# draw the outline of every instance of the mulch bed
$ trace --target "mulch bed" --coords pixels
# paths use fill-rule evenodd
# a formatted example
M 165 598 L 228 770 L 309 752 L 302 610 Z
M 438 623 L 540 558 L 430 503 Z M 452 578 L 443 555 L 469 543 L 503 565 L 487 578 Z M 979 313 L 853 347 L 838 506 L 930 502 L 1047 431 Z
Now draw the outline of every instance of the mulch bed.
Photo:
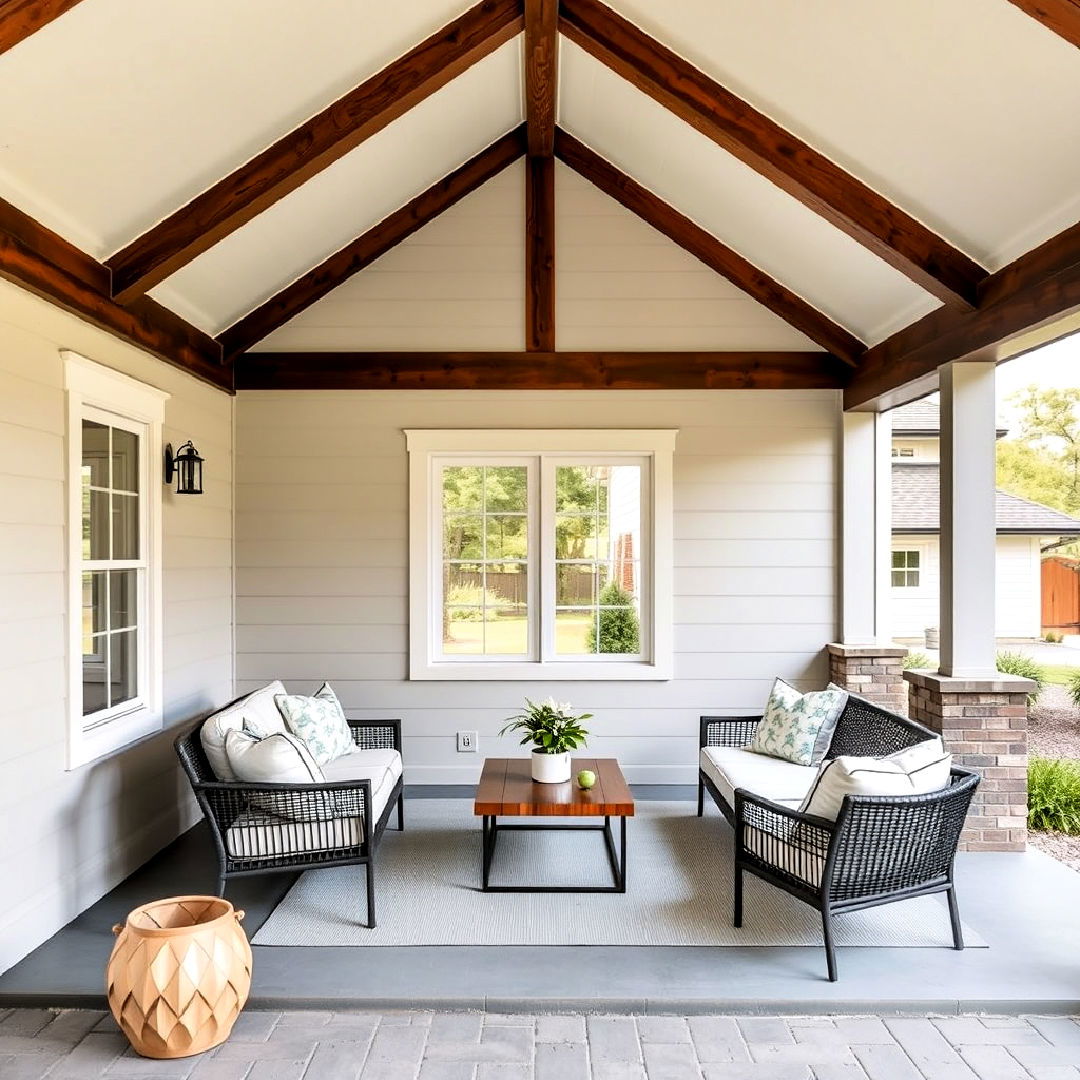
M 1048 686 L 1041 694 L 1038 703 L 1029 710 L 1028 736 L 1030 754 L 1050 758 L 1080 758 L 1080 710 L 1074 705 L 1064 688 L 1059 686 Z M 1080 837 L 1051 832 L 1032 831 L 1028 834 L 1031 845 L 1080 872 Z

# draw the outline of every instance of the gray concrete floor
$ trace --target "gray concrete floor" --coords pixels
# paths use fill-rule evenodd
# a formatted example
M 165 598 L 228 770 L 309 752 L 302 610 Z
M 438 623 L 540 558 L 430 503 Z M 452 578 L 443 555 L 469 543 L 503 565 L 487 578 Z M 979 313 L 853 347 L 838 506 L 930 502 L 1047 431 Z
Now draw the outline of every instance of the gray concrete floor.
M 449 947 L 339 948 L 255 947 L 253 1008 L 399 1009 L 412 1008 L 541 1013 L 571 1009 L 639 1014 L 729 1013 L 949 1013 L 985 1011 L 1011 1013 L 1080 1013 L 1080 875 L 1038 851 L 1022 854 L 965 854 L 956 863 L 962 918 L 991 945 L 987 950 L 840 948 L 840 982 L 825 981 L 823 951 L 812 947 L 738 948 L 634 947 Z M 109 929 L 138 904 L 169 894 L 213 891 L 215 866 L 210 840 L 200 827 L 192 830 L 0 978 L 0 1006 L 103 1007 L 102 973 L 114 939 Z M 252 935 L 293 882 L 290 874 L 230 882 L 228 897 L 248 913 L 244 928 Z M 730 858 L 730 831 L 716 814 L 721 845 L 716 857 Z M 673 797 L 672 788 L 637 788 L 637 798 Z M 409 797 L 447 796 L 447 789 L 425 789 Z M 384 891 L 377 900 L 384 905 L 394 902 Z M 673 789 L 689 798 L 693 789 Z
M 659 1017 L 437 1013 L 417 1011 L 387 1014 L 360 1012 L 244 1012 L 227 1043 L 194 1058 L 157 1061 L 136 1057 L 110 1018 L 99 1012 L 29 1010 L 0 1015 L 0 1075 L 6 1080 L 119 1078 L 215 1080 L 1076 1080 L 1080 1063 L 1080 1025 L 1067 1017 L 958 1017 L 880 1018 L 872 1016 L 735 1018 L 719 1016 Z

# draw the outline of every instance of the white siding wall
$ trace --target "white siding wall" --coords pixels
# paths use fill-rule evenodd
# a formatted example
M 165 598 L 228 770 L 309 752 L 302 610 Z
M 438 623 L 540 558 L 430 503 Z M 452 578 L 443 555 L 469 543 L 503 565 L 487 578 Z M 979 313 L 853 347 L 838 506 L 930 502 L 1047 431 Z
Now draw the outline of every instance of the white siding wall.
M 171 747 L 176 725 L 231 697 L 233 685 L 232 632 L 232 399 L 6 283 L 0 282 L 0 678 L 4 687 L 0 715 L 0 968 L 6 968 L 78 914 L 194 821 L 196 808 Z M 65 398 L 60 348 L 69 348 L 170 392 L 162 437 L 176 445 L 192 437 L 206 460 L 206 495 L 196 498 L 163 497 L 164 697 L 168 730 L 116 756 L 65 772 L 66 688 Z
M 995 585 L 996 591 L 995 633 L 998 638 L 1036 638 L 1040 636 L 1040 606 L 1041 588 L 1039 539 L 1035 537 L 1001 535 L 997 537 Z M 939 625 L 940 550 L 938 536 L 897 536 L 893 537 L 893 550 L 917 548 L 922 551 L 925 567 L 920 588 L 892 588 L 892 635 L 898 638 L 922 638 L 925 628 Z
M 516 746 L 494 738 L 505 717 L 518 709 L 524 696 L 554 695 L 594 714 L 592 752 L 620 757 L 636 781 L 688 782 L 695 778 L 698 716 L 710 710 L 737 712 L 761 709 L 775 674 L 812 688 L 827 679 L 822 647 L 836 635 L 835 487 L 839 401 L 835 392 L 288 392 L 242 392 L 237 399 L 237 677 L 242 691 L 279 677 L 298 693 L 331 679 L 351 716 L 402 716 L 409 782 L 466 782 L 476 778 L 483 755 L 516 752 Z M 403 427 L 531 427 L 679 427 L 675 465 L 675 680 L 661 683 L 448 683 L 407 681 L 407 463 Z M 479 755 L 457 755 L 454 734 L 460 728 L 480 731 Z

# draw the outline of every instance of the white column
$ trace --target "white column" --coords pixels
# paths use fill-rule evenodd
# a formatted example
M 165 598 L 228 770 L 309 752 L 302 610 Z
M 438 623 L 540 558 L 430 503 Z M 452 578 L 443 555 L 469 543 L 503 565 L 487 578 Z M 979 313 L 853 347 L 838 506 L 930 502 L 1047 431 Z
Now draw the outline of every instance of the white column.
M 941 672 L 946 675 L 964 678 L 988 677 L 995 673 L 995 430 L 996 426 L 995 367 L 993 362 L 956 363 L 944 366 L 940 372 L 941 405 L 940 526 L 941 565 L 940 590 Z
M 889 599 L 889 571 L 891 555 L 891 417 L 889 413 L 850 412 L 842 414 L 842 438 L 840 511 L 841 529 L 840 622 L 841 644 L 886 644 L 890 639 Z

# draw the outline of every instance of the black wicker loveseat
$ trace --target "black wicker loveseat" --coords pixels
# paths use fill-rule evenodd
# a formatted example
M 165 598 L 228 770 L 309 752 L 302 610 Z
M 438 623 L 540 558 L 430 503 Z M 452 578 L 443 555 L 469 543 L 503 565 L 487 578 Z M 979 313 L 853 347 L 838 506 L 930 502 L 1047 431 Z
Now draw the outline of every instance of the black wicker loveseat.
M 367 927 L 375 927 L 374 859 L 389 820 L 396 806 L 398 830 L 404 829 L 403 784 L 401 777 L 374 795 L 371 779 L 330 780 L 320 784 L 258 784 L 217 780 L 200 738 L 201 722 L 177 738 L 174 746 L 211 830 L 219 861 L 217 893 L 223 897 L 227 878 L 275 872 L 296 872 L 319 867 L 363 865 L 366 871 Z M 354 741 L 359 750 L 401 750 L 401 721 L 397 719 L 348 720 Z M 372 809 L 378 810 L 377 820 L 369 827 Z
M 954 948 L 964 948 L 953 877 L 954 859 L 963 824 L 979 778 L 975 773 L 953 766 L 947 786 L 930 794 L 895 796 L 847 796 L 835 821 L 799 812 L 799 798 L 770 799 L 743 786 L 726 793 L 705 767 L 699 768 L 698 815 L 703 814 L 704 794 L 707 790 L 734 830 L 734 926 L 742 926 L 744 870 L 821 911 L 829 980 L 836 981 L 837 969 L 831 921 L 834 915 L 939 892 L 947 893 Z M 936 737 L 929 729 L 851 694 L 839 720 L 825 759 L 842 756 L 881 757 Z M 699 726 L 703 765 L 709 748 L 747 748 L 760 716 L 702 716 Z

